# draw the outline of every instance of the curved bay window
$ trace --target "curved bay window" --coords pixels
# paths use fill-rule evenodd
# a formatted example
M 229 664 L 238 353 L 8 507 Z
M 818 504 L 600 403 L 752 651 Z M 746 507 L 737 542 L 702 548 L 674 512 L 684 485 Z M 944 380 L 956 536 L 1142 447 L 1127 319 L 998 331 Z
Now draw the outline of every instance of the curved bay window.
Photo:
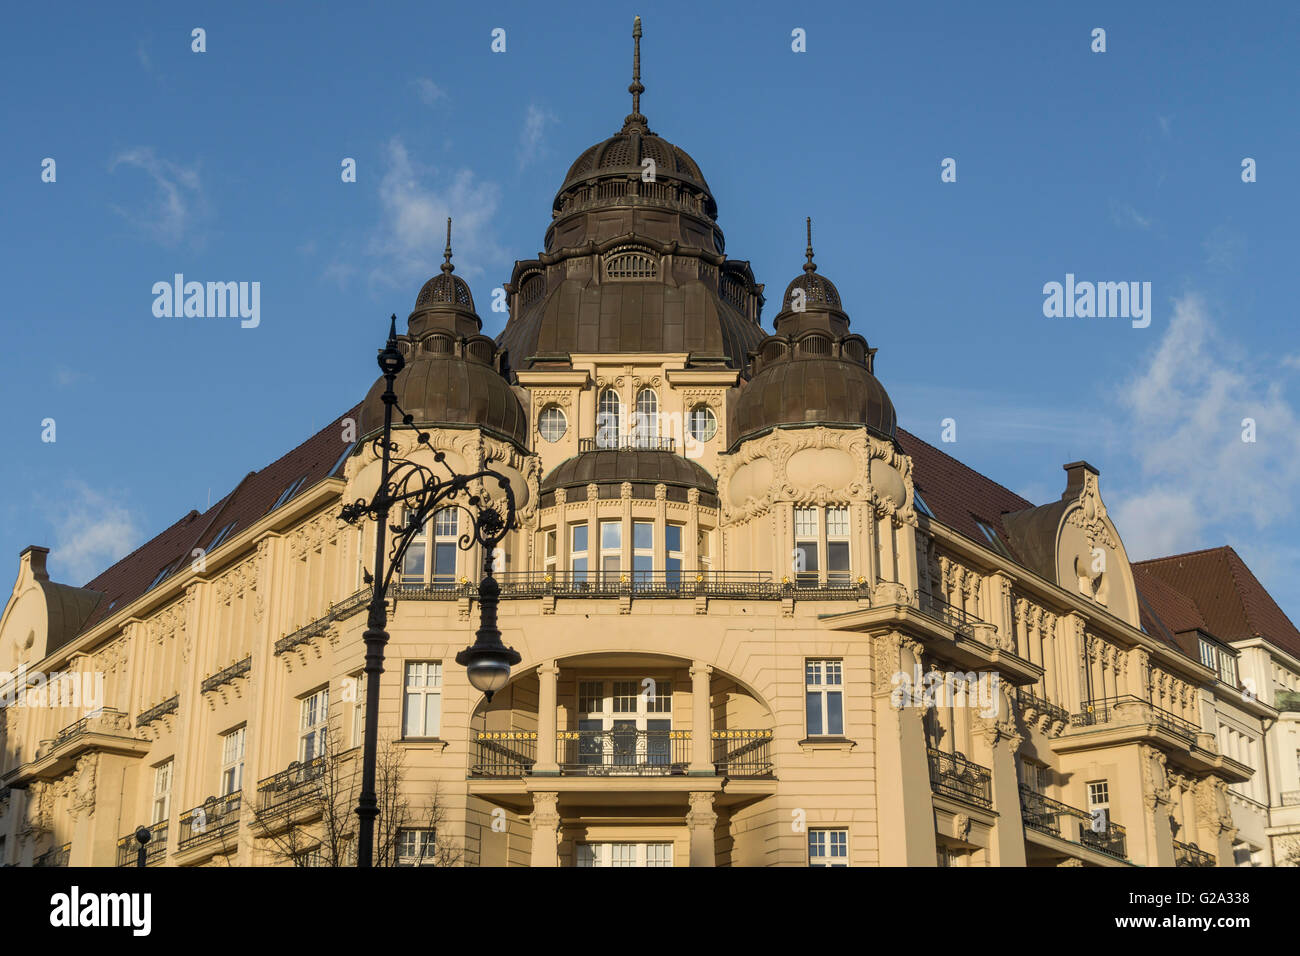
M 606 388 L 600 393 L 597 412 L 596 445 L 600 448 L 617 448 L 622 430 L 622 402 L 614 388 Z
M 825 581 L 828 585 L 849 586 L 851 581 L 848 508 L 843 506 L 831 506 L 824 509 L 813 507 L 796 507 L 794 511 L 795 545 L 793 564 L 795 583 L 801 587 L 816 587 L 821 581 L 821 569 L 825 568 Z
M 636 407 L 633 436 L 634 446 L 638 448 L 653 448 L 659 432 L 658 402 L 656 393 L 651 388 L 644 388 L 639 391 L 636 397 Z

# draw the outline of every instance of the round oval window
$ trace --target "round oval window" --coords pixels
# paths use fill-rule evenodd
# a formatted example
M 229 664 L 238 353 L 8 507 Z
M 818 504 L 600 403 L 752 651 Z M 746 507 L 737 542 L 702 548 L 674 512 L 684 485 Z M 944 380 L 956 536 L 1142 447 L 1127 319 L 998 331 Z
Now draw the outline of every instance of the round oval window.
M 548 442 L 552 443 L 561 439 L 567 430 L 567 420 L 562 410 L 556 405 L 552 404 L 545 407 L 540 414 L 538 421 L 538 427 L 541 437 Z
M 706 404 L 700 404 L 693 407 L 689 412 L 687 426 L 689 435 L 698 442 L 709 442 L 715 435 L 717 431 L 717 420 L 712 410 Z

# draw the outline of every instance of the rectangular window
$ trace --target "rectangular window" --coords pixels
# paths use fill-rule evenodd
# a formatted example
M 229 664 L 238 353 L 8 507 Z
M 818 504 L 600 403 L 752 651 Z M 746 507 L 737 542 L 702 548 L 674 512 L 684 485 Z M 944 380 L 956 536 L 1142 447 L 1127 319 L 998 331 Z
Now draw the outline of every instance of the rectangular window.
M 979 529 L 993 550 L 1006 557 L 1010 557 L 1009 552 L 994 528 L 986 522 L 976 518 L 976 524 Z
M 574 583 L 586 583 L 589 566 L 588 561 L 588 548 L 589 528 L 587 523 L 571 525 L 570 568 L 573 574 Z
M 300 701 L 300 736 L 297 760 L 305 764 L 314 760 L 323 754 L 326 744 L 326 735 L 328 715 L 328 687 L 321 689 Z
M 169 759 L 155 767 L 155 775 L 153 795 L 152 818 L 152 823 L 159 823 L 167 821 L 170 815 L 170 795 L 174 764 L 174 759 Z
M 1224 652 L 1220 652 L 1219 659 L 1219 666 L 1218 670 L 1220 678 L 1223 682 L 1235 688 L 1237 685 L 1237 659 L 1230 654 Z
M 826 552 L 827 582 L 833 585 L 847 585 L 851 583 L 851 575 L 849 559 L 849 515 L 847 507 L 829 507 L 826 512 L 827 534 Z
M 364 730 L 364 716 L 365 672 L 361 671 L 351 676 L 354 691 L 351 711 L 350 742 L 350 747 L 358 747 L 362 745 Z
M 843 716 L 842 662 L 838 660 L 807 660 L 806 665 L 806 719 L 808 736 L 842 736 L 844 732 Z
M 413 536 L 403 558 L 400 582 L 404 585 L 417 587 L 424 585 L 428 558 L 428 530 L 427 525 Z M 405 528 L 414 519 L 414 513 L 403 508 L 401 521 L 397 523 Z
M 441 708 L 442 662 L 407 662 L 405 673 L 403 737 L 408 738 L 434 738 L 439 735 Z
M 934 514 L 922 496 L 918 489 L 914 493 L 914 505 L 917 510 L 928 517 L 933 518 Z
M 671 867 L 673 863 L 673 844 L 666 842 L 649 843 L 600 843 L 578 844 L 576 848 L 576 865 L 581 868 L 610 867 Z
M 808 866 L 830 866 L 847 867 L 848 863 L 847 847 L 848 839 L 848 829 L 809 829 L 808 834 Z
M 555 530 L 547 530 L 544 536 L 544 569 L 547 575 L 552 575 L 556 572 L 557 556 L 557 534 Z
M 404 828 L 398 830 L 396 842 L 396 865 L 402 867 L 435 866 L 435 829 L 422 829 Z
M 702 529 L 699 533 L 697 541 L 698 560 L 699 568 L 707 570 L 711 568 L 710 532 Z
M 456 585 L 456 558 L 458 547 L 458 508 L 443 508 L 434 514 L 434 555 L 433 582 L 436 586 L 448 587 Z
M 1217 654 L 1215 646 L 1210 642 L 1202 638 L 1199 643 L 1200 660 L 1202 664 L 1213 669 L 1217 670 Z
M 651 583 L 653 579 L 654 559 L 654 527 L 653 522 L 633 521 L 633 582 L 645 585 Z
M 619 583 L 621 564 L 621 537 L 622 525 L 620 521 L 600 521 L 601 571 L 606 585 Z
M 1109 793 L 1107 780 L 1090 781 L 1086 784 L 1088 809 L 1093 821 L 1099 821 L 1103 824 L 1109 824 Z
M 814 508 L 794 508 L 795 526 L 795 542 L 794 567 L 796 583 L 800 586 L 815 586 L 819 580 L 819 547 L 818 510 Z
M 666 557 L 665 574 L 667 587 L 676 588 L 680 586 L 684 555 L 682 550 L 683 530 L 683 525 L 668 523 L 665 528 L 665 545 Z
M 225 796 L 242 790 L 242 777 L 244 765 L 245 745 L 245 727 L 241 727 L 222 736 L 221 796 Z

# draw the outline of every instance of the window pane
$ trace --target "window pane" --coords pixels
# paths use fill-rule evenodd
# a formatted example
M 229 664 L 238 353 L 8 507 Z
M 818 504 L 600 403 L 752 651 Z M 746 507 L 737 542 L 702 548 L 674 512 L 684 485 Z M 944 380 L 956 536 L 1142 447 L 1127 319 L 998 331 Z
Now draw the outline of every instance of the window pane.
M 421 718 L 420 699 L 420 694 L 406 693 L 405 698 L 405 721 L 403 733 L 407 737 L 414 737 L 421 736 L 419 723 Z
M 831 691 L 827 693 L 827 733 L 838 736 L 843 734 L 843 717 L 842 696 L 841 692 Z
M 653 550 L 653 524 L 649 522 L 633 522 L 634 540 L 634 549 L 641 550 Z
M 438 735 L 440 726 L 440 711 L 441 695 L 437 693 L 430 693 L 425 696 L 425 715 L 424 736 L 434 737 Z
M 572 540 L 572 551 L 577 552 L 586 552 L 588 545 L 588 525 L 585 524 L 573 525 Z
M 670 553 L 676 552 L 680 552 L 682 548 L 682 526 L 675 524 L 668 524 L 665 529 L 666 551 Z
M 849 570 L 849 542 L 828 542 L 827 549 L 828 571 L 841 571 L 845 572 Z
M 808 735 L 818 735 L 823 733 L 822 725 L 821 694 L 817 692 L 807 692 L 806 697 L 806 709 L 807 731 Z
M 621 547 L 621 522 L 609 522 L 607 521 L 600 524 L 601 534 L 601 546 L 602 550 L 617 549 Z
M 849 526 L 848 509 L 843 507 L 833 507 L 827 509 L 827 536 L 849 536 Z
M 435 570 L 436 580 L 443 583 L 454 581 L 455 573 L 455 565 L 457 545 L 450 543 L 438 543 L 435 547 Z
M 426 557 L 426 546 L 423 542 L 412 541 L 405 554 L 402 571 L 402 579 L 404 583 L 418 583 L 423 581 Z

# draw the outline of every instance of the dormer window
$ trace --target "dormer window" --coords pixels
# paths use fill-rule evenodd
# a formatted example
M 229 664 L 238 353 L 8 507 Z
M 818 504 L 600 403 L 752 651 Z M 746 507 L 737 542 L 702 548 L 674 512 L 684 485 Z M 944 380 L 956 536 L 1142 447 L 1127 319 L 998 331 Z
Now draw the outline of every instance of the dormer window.
M 914 491 L 914 502 L 915 508 L 923 514 L 930 518 L 934 518 L 935 515 L 922 496 L 919 490 Z
M 993 550 L 1005 557 L 1010 557 L 1009 552 L 996 531 L 990 524 L 976 518 L 976 525 Z
M 223 526 L 214 536 L 205 549 L 208 552 L 212 552 L 225 541 L 235 527 L 236 522 L 232 521 Z
M 279 497 L 268 511 L 274 511 L 293 497 L 301 487 L 305 481 L 307 475 L 303 475 L 292 482 L 283 490 Z

